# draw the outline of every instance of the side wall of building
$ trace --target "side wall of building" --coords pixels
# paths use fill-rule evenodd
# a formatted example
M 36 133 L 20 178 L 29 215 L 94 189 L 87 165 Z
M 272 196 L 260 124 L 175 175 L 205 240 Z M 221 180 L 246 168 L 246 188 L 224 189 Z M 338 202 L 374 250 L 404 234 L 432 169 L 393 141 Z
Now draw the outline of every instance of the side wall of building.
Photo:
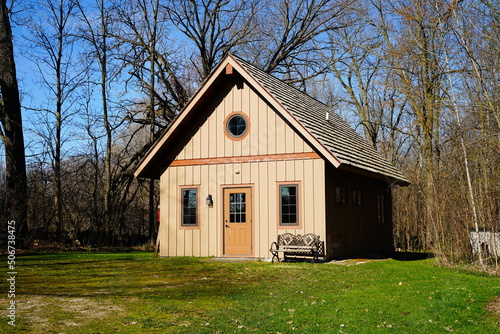
M 389 183 L 348 172 L 339 170 L 328 164 L 325 169 L 326 173 L 326 226 L 327 258 L 342 258 L 355 255 L 378 252 L 387 253 L 394 250 L 393 241 L 392 208 L 392 192 Z

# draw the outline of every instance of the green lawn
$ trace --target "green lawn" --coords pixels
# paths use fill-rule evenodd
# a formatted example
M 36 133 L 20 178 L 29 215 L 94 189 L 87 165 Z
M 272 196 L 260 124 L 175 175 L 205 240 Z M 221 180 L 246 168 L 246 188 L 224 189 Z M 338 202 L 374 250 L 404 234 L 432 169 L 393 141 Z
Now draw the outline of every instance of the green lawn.
M 16 328 L 9 325 L 6 311 L 9 301 L 7 283 L 0 298 L 2 309 L 1 333 L 246 333 L 466 333 L 496 333 L 500 331 L 499 316 L 487 311 L 487 304 L 500 295 L 500 282 L 498 277 L 456 271 L 436 266 L 433 259 L 413 261 L 380 260 L 352 266 L 333 264 L 287 263 L 274 264 L 262 262 L 223 263 L 194 258 L 153 259 L 150 253 L 133 252 L 129 253 L 72 253 L 18 256 L 16 262 Z

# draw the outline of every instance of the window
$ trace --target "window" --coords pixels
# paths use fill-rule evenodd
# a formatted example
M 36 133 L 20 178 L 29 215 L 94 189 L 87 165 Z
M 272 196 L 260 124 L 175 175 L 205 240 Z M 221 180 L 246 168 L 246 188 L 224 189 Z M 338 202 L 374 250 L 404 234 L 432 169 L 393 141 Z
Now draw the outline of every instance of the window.
M 248 134 L 249 126 L 249 122 L 247 116 L 240 112 L 234 112 L 227 117 L 225 121 L 225 132 L 228 137 L 233 140 L 237 141 L 242 139 Z
M 229 197 L 230 208 L 230 212 L 229 216 L 230 220 L 230 223 L 247 223 L 246 216 L 246 193 L 231 193 Z
M 245 132 L 247 127 L 247 125 L 246 121 L 244 117 L 240 115 L 234 115 L 228 120 L 227 125 L 227 129 L 230 134 L 234 137 L 238 137 L 242 136 Z
M 347 190 L 345 187 L 337 186 L 335 189 L 335 200 L 336 204 L 343 205 L 347 205 Z
M 280 226 L 299 226 L 298 213 L 298 185 L 294 184 L 294 185 L 279 185 L 280 209 Z
M 384 194 L 377 194 L 377 221 L 380 225 L 381 224 L 385 223 L 385 198 Z
M 352 205 L 357 206 L 363 206 L 363 190 L 359 189 L 353 189 L 352 192 Z
M 181 215 L 182 217 L 181 226 L 188 227 L 194 227 L 198 226 L 197 208 L 198 206 L 197 192 L 198 192 L 196 188 L 182 188 L 181 191 L 182 200 L 181 209 Z

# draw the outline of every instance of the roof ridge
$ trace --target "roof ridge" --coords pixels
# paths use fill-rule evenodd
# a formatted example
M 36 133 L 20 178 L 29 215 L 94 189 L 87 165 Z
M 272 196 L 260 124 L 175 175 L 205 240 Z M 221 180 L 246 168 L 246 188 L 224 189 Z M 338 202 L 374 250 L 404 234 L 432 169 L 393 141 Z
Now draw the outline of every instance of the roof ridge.
M 327 104 L 313 97 L 308 93 L 301 90 L 295 86 L 277 77 L 271 73 L 269 73 L 263 70 L 255 64 L 244 59 L 234 54 L 230 53 L 227 54 L 231 56 L 240 62 L 242 62 L 250 66 L 264 74 L 278 81 L 282 84 L 286 85 L 296 91 L 300 94 L 311 99 L 320 104 L 326 107 L 331 108 Z

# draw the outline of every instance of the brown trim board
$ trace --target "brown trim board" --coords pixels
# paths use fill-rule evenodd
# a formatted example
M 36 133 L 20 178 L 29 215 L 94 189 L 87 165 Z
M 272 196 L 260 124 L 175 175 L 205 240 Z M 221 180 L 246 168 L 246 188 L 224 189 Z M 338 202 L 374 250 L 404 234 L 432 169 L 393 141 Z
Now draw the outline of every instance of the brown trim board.
M 320 159 L 320 157 L 317 153 L 313 152 L 308 152 L 304 153 L 278 154 L 262 155 L 258 155 L 235 157 L 206 158 L 195 159 L 191 159 L 175 160 L 170 164 L 170 167 L 203 165 L 220 164 L 238 163 L 259 162 L 272 161 L 289 160 L 312 159 Z

